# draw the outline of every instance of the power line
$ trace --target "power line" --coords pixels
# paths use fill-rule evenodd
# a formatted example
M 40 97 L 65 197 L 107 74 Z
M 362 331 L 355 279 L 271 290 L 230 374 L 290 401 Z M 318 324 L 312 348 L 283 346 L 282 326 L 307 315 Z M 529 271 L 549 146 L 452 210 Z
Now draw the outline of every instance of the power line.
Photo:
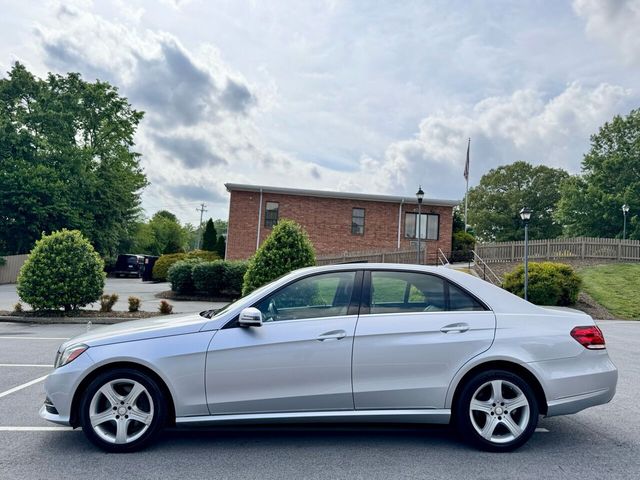
M 197 209 L 195 210 L 200 212 L 200 219 L 198 231 L 197 242 L 197 248 L 199 249 L 201 246 L 202 233 L 201 235 L 202 227 L 203 213 L 207 211 L 205 203 L 201 203 L 199 208 L 195 208 Z

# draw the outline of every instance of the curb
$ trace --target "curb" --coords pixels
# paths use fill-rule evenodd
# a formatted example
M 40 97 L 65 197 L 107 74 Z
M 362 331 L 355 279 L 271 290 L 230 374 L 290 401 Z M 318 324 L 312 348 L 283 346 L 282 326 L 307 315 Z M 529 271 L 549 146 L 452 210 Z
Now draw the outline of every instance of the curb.
M 29 324 L 71 324 L 86 325 L 89 321 L 93 324 L 99 324 L 108 325 L 138 320 L 145 320 L 138 318 L 128 318 L 106 317 L 34 317 L 12 316 L 0 316 L 0 322 L 22 323 Z

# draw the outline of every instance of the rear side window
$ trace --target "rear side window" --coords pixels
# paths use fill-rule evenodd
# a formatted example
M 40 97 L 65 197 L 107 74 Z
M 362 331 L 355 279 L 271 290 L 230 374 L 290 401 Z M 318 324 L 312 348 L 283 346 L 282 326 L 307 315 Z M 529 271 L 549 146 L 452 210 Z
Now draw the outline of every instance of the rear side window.
M 370 307 L 368 311 L 372 314 L 447 311 L 482 311 L 486 309 L 481 303 L 468 293 L 444 279 L 435 275 L 412 272 L 382 271 L 371 271 Z

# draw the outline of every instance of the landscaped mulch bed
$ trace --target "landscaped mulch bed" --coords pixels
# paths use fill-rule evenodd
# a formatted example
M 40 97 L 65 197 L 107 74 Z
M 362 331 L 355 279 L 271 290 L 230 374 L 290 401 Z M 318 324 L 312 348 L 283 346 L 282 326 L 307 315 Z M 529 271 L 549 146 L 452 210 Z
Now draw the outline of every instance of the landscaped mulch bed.
M 196 295 L 198 294 L 188 295 L 180 294 L 171 290 L 167 290 L 155 294 L 155 297 L 158 298 L 171 300 L 178 301 L 193 301 L 219 303 L 230 303 L 236 300 L 239 296 L 235 297 L 225 296 L 214 297 L 203 295 Z
M 603 320 L 616 319 L 608 310 L 598 303 L 591 297 L 585 292 L 580 292 L 579 294 L 577 303 L 572 307 L 586 313 L 595 319 Z

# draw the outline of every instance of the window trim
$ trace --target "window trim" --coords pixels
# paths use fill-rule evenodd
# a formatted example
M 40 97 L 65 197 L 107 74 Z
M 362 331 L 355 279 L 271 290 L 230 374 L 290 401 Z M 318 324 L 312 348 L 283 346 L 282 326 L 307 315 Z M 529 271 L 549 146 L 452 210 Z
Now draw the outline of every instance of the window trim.
M 351 233 L 351 235 L 358 236 L 364 236 L 365 234 L 366 216 L 366 209 L 361 207 L 352 207 Z M 362 218 L 362 233 L 355 233 L 353 230 L 354 221 L 353 223 L 354 218 Z M 362 210 L 363 214 L 362 217 L 354 217 L 354 211 L 356 210 Z
M 474 294 L 470 292 L 466 288 L 446 277 L 436 273 L 417 270 L 393 269 L 367 269 L 365 272 L 362 286 L 361 303 L 359 314 L 360 316 L 367 315 L 389 315 L 387 314 L 381 314 L 371 313 L 371 276 L 372 272 L 382 272 L 411 273 L 427 275 L 431 275 L 444 281 L 445 285 L 445 301 L 446 309 L 442 311 L 426 312 L 399 312 L 391 313 L 394 315 L 403 314 L 430 314 L 455 313 L 466 314 L 471 313 L 494 312 L 491 308 Z M 464 293 L 468 295 L 482 306 L 483 310 L 450 310 L 449 285 L 453 285 Z
M 439 213 L 425 212 L 420 212 L 421 215 L 426 215 L 428 220 L 428 216 L 437 216 L 437 234 L 436 238 L 428 238 L 428 224 L 427 222 L 426 237 L 420 239 L 423 241 L 440 241 L 440 219 L 441 215 Z M 404 224 L 404 238 L 411 240 L 417 240 L 419 235 L 412 236 L 414 237 L 406 235 L 406 222 L 407 214 L 415 215 L 417 219 L 418 211 L 405 211 Z M 415 225 L 417 231 L 417 221 Z
M 264 227 L 265 228 L 273 229 L 272 228 L 278 223 L 279 219 L 279 210 L 280 202 L 266 200 L 265 203 Z M 275 224 L 274 222 L 272 226 L 267 224 L 268 219 L 268 215 L 267 215 L 269 211 L 268 206 L 270 204 L 276 204 L 277 208 L 275 209 L 276 213 Z

